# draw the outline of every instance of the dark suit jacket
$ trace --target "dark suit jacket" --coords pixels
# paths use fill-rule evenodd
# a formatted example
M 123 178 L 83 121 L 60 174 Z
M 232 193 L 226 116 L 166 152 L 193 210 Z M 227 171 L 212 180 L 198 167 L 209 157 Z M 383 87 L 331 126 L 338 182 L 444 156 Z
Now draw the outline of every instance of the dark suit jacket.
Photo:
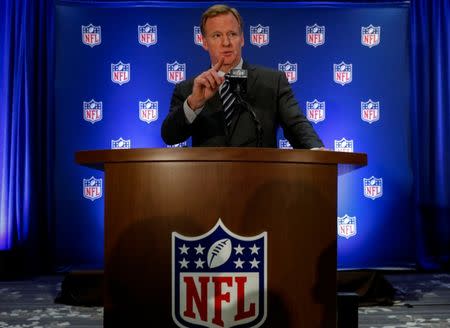
M 261 124 L 263 133 L 262 140 L 262 147 L 277 147 L 277 138 L 276 133 L 278 126 L 282 127 L 286 138 L 294 148 L 303 148 L 307 149 L 324 146 L 322 142 L 307 119 L 300 110 L 291 88 L 284 73 L 270 69 L 249 65 L 244 62 L 243 68 L 248 70 L 247 87 L 247 93 L 244 99 L 252 108 Z M 162 125 L 161 132 L 163 140 L 168 144 L 177 144 L 192 136 L 192 145 L 213 147 L 217 146 L 250 147 L 257 147 L 257 132 L 255 123 L 249 111 L 243 110 L 234 114 L 233 123 L 235 127 L 231 132 L 226 132 L 223 108 L 218 93 L 206 102 L 203 109 L 191 125 L 187 122 L 182 105 L 192 91 L 193 79 L 177 84 L 173 93 L 170 110 Z

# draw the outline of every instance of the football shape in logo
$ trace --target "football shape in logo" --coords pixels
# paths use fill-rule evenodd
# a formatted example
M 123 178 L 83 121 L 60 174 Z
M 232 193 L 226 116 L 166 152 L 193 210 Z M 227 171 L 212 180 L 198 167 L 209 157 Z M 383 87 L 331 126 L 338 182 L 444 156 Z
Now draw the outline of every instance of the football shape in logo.
M 211 246 L 208 252 L 207 259 L 207 263 L 209 268 L 214 268 L 218 267 L 226 262 L 230 257 L 232 250 L 232 244 L 230 239 L 226 238 L 217 241 Z

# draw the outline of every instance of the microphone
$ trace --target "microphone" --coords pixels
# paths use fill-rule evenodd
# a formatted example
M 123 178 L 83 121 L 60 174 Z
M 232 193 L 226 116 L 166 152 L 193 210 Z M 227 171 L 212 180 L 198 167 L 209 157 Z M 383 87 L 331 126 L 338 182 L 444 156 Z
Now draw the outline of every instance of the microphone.
M 229 73 L 225 74 L 225 78 L 230 82 L 230 89 L 237 97 L 241 97 L 247 93 L 247 70 L 243 69 L 232 69 Z
M 262 126 L 255 112 L 250 105 L 244 99 L 244 97 L 247 93 L 247 81 L 248 73 L 246 69 L 232 69 L 229 73 L 225 74 L 225 78 L 229 81 L 230 85 L 230 89 L 236 97 L 236 101 L 239 106 L 245 109 L 249 112 L 252 119 L 255 124 L 256 130 L 256 139 L 258 147 L 262 147 L 262 137 L 263 133 Z

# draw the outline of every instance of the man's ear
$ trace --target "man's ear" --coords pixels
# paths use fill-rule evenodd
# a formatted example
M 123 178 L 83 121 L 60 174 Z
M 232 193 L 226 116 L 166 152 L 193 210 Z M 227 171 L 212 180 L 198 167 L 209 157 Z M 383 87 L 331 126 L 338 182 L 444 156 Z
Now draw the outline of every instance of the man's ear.
M 206 38 L 202 36 L 202 46 L 204 50 L 208 51 L 209 48 L 208 47 L 207 43 Z

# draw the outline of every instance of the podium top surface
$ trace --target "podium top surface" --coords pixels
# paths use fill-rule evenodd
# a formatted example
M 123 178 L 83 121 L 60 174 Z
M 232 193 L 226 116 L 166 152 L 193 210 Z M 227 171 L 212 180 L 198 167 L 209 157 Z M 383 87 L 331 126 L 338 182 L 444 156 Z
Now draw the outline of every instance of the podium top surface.
M 366 165 L 367 165 L 367 154 L 363 153 L 357 153 L 326 151 L 299 150 L 266 148 L 210 148 L 203 147 L 199 148 L 142 148 L 107 150 L 97 150 L 79 151 L 75 153 L 75 160 L 78 164 L 99 170 L 103 170 L 106 163 L 156 162 L 245 162 L 288 163 L 319 164 L 338 165 L 339 174 L 345 173 Z

